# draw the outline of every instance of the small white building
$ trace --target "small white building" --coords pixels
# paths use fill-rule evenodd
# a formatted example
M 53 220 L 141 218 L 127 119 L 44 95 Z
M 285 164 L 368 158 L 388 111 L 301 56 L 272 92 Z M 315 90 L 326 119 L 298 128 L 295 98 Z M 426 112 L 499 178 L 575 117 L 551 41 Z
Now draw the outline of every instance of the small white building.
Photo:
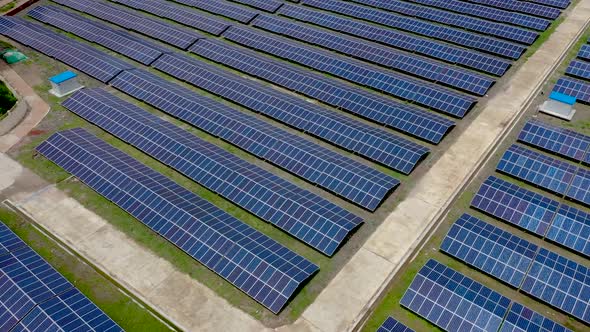
M 66 71 L 64 72 L 52 77 L 49 79 L 51 83 L 52 87 L 49 92 L 54 95 L 61 98 L 62 97 L 72 93 L 84 87 L 78 83 L 77 74 L 71 71 Z

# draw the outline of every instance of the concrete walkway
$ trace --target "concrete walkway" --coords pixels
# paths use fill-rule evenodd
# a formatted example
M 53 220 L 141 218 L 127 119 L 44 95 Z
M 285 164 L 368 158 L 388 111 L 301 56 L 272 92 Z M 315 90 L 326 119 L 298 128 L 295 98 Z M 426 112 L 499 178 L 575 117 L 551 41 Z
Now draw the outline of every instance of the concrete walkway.
M 19 103 L 24 101 L 28 107 L 28 113 L 21 123 L 15 127 L 7 134 L 0 137 L 0 153 L 5 153 L 14 145 L 20 141 L 24 137 L 34 128 L 40 123 L 42 119 L 46 116 L 50 109 L 49 105 L 40 97 L 36 93 L 21 77 L 4 62 L 0 60 L 0 75 L 8 85 L 18 93 L 20 99 Z

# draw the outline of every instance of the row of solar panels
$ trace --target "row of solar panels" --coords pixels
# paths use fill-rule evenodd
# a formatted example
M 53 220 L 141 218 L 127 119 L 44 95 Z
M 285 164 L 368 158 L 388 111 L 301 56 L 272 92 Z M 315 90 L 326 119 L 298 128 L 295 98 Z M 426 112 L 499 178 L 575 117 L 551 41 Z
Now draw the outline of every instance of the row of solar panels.
M 553 89 L 555 91 L 575 97 L 579 101 L 587 104 L 590 103 L 590 44 L 584 44 L 579 51 L 576 59 L 572 60 L 566 70 L 567 75 L 559 79 Z
M 25 243 L 4 224 L 0 221 L 0 307 L 0 331 L 96 331 L 107 332 L 124 331 L 119 326 Z

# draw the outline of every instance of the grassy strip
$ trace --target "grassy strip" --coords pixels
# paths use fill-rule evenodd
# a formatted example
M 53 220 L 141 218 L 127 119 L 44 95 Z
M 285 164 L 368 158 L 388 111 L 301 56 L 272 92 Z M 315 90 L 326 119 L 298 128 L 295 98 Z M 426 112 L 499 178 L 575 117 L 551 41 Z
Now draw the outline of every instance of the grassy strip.
M 68 280 L 74 284 L 79 290 L 89 298 L 123 328 L 128 331 L 171 331 L 168 326 L 150 314 L 146 309 L 123 293 L 120 289 L 84 262 L 73 256 L 29 223 L 16 214 L 0 207 L 0 219 L 5 224 L 47 261 Z

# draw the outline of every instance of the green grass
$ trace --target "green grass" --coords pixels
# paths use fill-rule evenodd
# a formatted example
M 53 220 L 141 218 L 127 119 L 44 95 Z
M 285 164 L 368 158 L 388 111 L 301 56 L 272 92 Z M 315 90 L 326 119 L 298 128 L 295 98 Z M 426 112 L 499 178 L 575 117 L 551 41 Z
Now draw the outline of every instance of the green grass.
M 122 293 L 117 286 L 79 259 L 74 257 L 32 225 L 16 214 L 6 209 L 0 208 L 0 219 L 5 224 L 64 276 L 123 328 L 128 331 L 171 331 L 167 325 L 150 314 L 146 309 L 126 295 Z
M 1 7 L 0 8 L 0 13 L 4 13 L 9 11 L 15 7 L 16 3 L 16 1 L 11 1 L 11 2 Z
M 17 100 L 16 98 L 4 82 L 0 81 L 0 115 L 2 115 L 9 111 L 12 107 L 16 104 Z

